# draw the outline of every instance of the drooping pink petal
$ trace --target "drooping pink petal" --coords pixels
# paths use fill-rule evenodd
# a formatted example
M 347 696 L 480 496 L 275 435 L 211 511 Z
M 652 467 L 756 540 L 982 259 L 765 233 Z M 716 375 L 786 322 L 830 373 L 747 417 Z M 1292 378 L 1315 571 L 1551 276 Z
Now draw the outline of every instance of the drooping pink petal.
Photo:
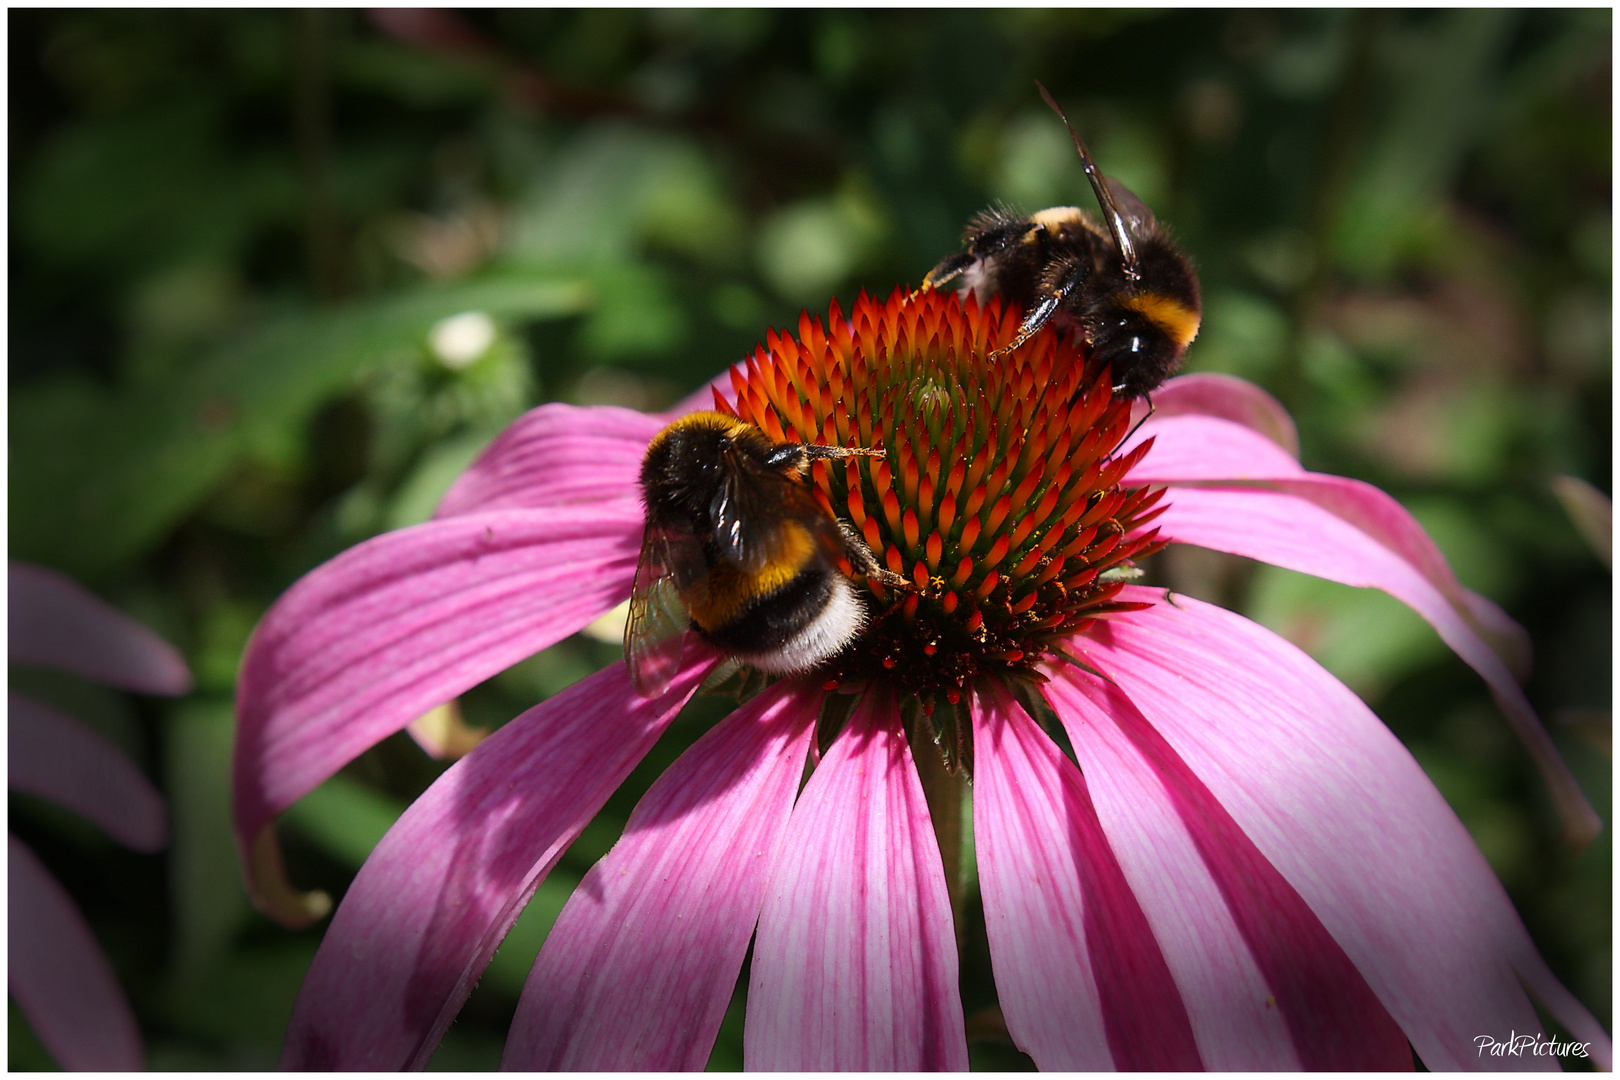
M 10 993 L 40 1041 L 63 1068 L 76 1071 L 127 1071 L 141 1069 L 143 1056 L 139 1031 L 127 1002 L 106 959 L 70 896 L 61 888 L 35 856 L 14 837 L 8 837 L 8 981 Z
M 1551 976 L 1492 872 L 1459 821 L 1404 747 L 1357 698 L 1291 644 L 1232 613 L 1180 597 L 1101 628 L 1094 638 L 1076 640 L 1075 653 L 1111 680 L 1151 721 L 1151 729 L 1305 902 L 1367 981 L 1431 1069 L 1527 1066 L 1541 1062 L 1481 1057 L 1474 1041 L 1479 1035 L 1541 1030 L 1518 979 L 1526 980 L 1576 1039 L 1594 1043 L 1593 1057 L 1607 1069 L 1612 1047 L 1599 1025 Z M 1126 733 L 1138 755 L 1153 752 L 1140 727 Z M 1128 588 L 1121 598 L 1155 601 L 1151 590 Z M 1096 784 L 1099 811 L 1112 837 L 1114 826 Z
M 1528 675 L 1530 659 L 1529 635 L 1494 604 L 1461 586 L 1443 554 L 1413 516 L 1387 493 L 1363 481 L 1307 471 L 1266 439 L 1237 424 L 1204 416 L 1163 417 L 1156 415 L 1139 429 L 1130 446 L 1152 437 L 1154 446 L 1130 473 L 1131 482 L 1182 485 L 1205 482 L 1229 485 L 1238 480 L 1303 498 L 1342 519 L 1409 563 L 1449 600 L 1502 657 L 1521 680 Z
M 234 760 L 235 826 L 244 853 L 274 816 L 323 781 L 362 750 L 499 671 L 574 632 L 628 596 L 640 542 L 643 514 L 637 501 L 621 500 L 538 511 L 499 511 L 433 522 L 380 536 L 349 550 L 306 576 L 273 605 L 248 645 L 238 686 L 238 724 Z
M 1225 419 L 1200 415 L 1164 416 L 1154 412 L 1121 447 L 1121 454 L 1151 440 L 1153 445 L 1128 474 L 1128 482 L 1179 484 L 1201 481 L 1226 481 L 1294 479 L 1310 475 L 1284 448 L 1248 428 Z
M 8 568 L 8 650 L 10 662 L 59 669 L 102 683 L 142 693 L 170 695 L 186 694 L 193 682 L 180 654 L 150 630 L 108 604 L 65 575 L 36 565 L 12 561 Z
M 1084 777 L 1007 694 L 992 692 L 980 698 L 973 716 L 975 757 L 973 829 L 988 936 L 1000 1005 L 1012 1038 L 1045 1071 L 1162 1070 L 1203 1068 L 1185 1007 L 1156 940 L 1098 824 Z
M 688 648 L 688 661 L 662 698 L 645 699 L 633 694 L 624 665 L 614 665 L 576 684 L 507 724 L 453 766 L 400 817 L 363 866 L 333 918 L 299 995 L 284 1045 L 282 1067 L 297 1070 L 396 1070 L 423 1066 L 523 906 L 563 852 L 680 710 L 717 659 L 708 650 Z
M 820 696 L 787 679 L 753 699 L 704 736 L 661 776 L 638 805 L 617 845 L 588 874 L 558 918 L 525 985 L 502 1061 L 502 1069 L 584 1071 L 701 1070 L 708 1058 L 742 965 L 765 892 L 766 875 L 785 834 Z
M 1565 764 L 1510 670 L 1427 577 L 1402 556 L 1313 502 L 1288 493 L 1238 488 L 1179 488 L 1155 523 L 1164 538 L 1245 556 L 1348 585 L 1379 588 L 1407 604 L 1434 627 L 1444 641 L 1482 677 L 1541 772 L 1561 812 L 1570 841 L 1583 845 L 1601 830 L 1601 822 Z
M 638 496 L 637 475 L 649 441 L 665 424 L 660 418 L 631 410 L 607 406 L 580 407 L 554 403 L 534 408 L 506 428 L 480 455 L 444 496 L 434 516 L 440 519 L 484 511 L 506 509 L 531 509 Z
M 166 816 L 162 798 L 142 773 L 119 749 L 72 717 L 15 691 L 8 694 L 8 776 L 10 788 L 44 798 L 70 809 L 95 824 L 120 843 L 136 851 L 155 852 L 166 844 Z
M 1152 394 L 1154 419 L 1185 415 L 1198 415 L 1215 417 L 1245 426 L 1261 434 L 1297 459 L 1299 452 L 1298 434 L 1293 419 L 1276 399 L 1252 383 L 1229 375 L 1214 373 L 1195 373 L 1171 379 Z
M 1205 1059 L 1213 1069 L 1411 1070 L 1413 1060 L 1404 1034 L 1299 895 L 1259 853 L 1200 782 L 1160 740 L 1131 700 L 1117 687 L 1082 673 L 1065 670 L 1046 687 L 1094 790 L 1102 823 L 1159 935 L 1183 992 Z
M 963 1070 L 968 1062 L 952 917 L 940 854 L 895 703 L 868 691 L 845 731 L 834 741 L 800 795 L 770 877 L 756 938 L 745 1019 L 744 1062 L 750 1070 L 875 1071 Z

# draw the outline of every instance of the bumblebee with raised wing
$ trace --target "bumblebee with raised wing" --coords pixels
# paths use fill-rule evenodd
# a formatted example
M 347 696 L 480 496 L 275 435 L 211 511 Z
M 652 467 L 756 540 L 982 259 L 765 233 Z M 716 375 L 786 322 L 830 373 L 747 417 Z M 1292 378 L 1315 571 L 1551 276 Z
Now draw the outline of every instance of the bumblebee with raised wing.
M 1042 96 L 1068 129 L 1102 211 L 1102 222 L 1076 207 L 1052 207 L 1025 218 L 995 207 L 974 217 L 964 234 L 965 250 L 942 261 L 924 278 L 924 287 L 940 287 L 959 279 L 962 292 L 973 292 L 982 303 L 995 294 L 1024 313 L 1018 333 L 998 354 L 1017 348 L 1048 323 L 1060 330 L 1079 329 L 1088 343 L 1093 363 L 1109 365 L 1116 393 L 1128 396 L 1146 395 L 1179 369 L 1201 320 L 1200 283 L 1191 261 L 1179 251 L 1149 209 L 1121 183 L 1103 178 L 1088 149 L 1046 88 L 1037 82 Z
M 674 422 L 651 440 L 639 475 L 647 520 L 625 633 L 625 654 L 634 687 L 642 696 L 656 696 L 666 688 L 680 664 L 682 644 L 688 629 L 748 666 L 773 674 L 803 673 L 836 654 L 866 627 L 867 612 L 852 580 L 838 569 L 841 556 L 868 579 L 907 589 L 910 581 L 881 567 L 862 539 L 816 500 L 808 481 L 809 464 L 818 459 L 884 456 L 881 449 L 774 443 L 756 426 L 719 412 L 696 412 Z

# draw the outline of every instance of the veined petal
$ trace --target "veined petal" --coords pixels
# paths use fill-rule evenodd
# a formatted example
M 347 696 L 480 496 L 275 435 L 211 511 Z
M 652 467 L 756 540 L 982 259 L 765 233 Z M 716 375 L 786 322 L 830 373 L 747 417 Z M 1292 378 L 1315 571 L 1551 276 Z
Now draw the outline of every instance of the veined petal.
M 1155 411 L 1121 447 L 1121 454 L 1151 440 L 1153 445 L 1128 474 L 1128 482 L 1178 484 L 1200 481 L 1224 481 L 1292 479 L 1310 475 L 1287 450 L 1252 430 L 1228 419 L 1199 415 L 1162 415 Z
M 1179 488 L 1154 524 L 1165 538 L 1238 554 L 1348 585 L 1379 588 L 1407 604 L 1433 626 L 1445 642 L 1482 677 L 1541 772 L 1562 813 L 1570 840 L 1582 846 L 1601 830 L 1601 822 L 1562 759 L 1511 671 L 1425 575 L 1398 553 L 1311 501 L 1287 493 L 1234 488 Z
M 1273 490 L 1298 496 L 1339 517 L 1404 559 L 1435 586 L 1498 652 L 1521 680 L 1529 675 L 1530 645 L 1527 633 L 1493 603 L 1462 587 L 1434 540 L 1399 502 L 1373 485 L 1344 477 L 1308 472 L 1270 442 L 1238 424 L 1203 416 L 1162 417 L 1157 414 L 1140 429 L 1132 442 L 1153 438 L 1153 447 L 1130 473 L 1131 482 L 1172 484 L 1252 482 Z
M 76 1071 L 132 1071 L 143 1067 L 139 1030 L 113 972 L 70 896 L 61 888 L 35 856 L 14 837 L 8 837 L 8 989 L 42 1043 L 61 1067 Z
M 1111 680 L 1152 720 L 1152 728 L 1311 909 L 1355 965 L 1432 1070 L 1548 1063 L 1481 1057 L 1474 1039 L 1541 1030 L 1518 979 L 1527 981 L 1576 1039 L 1592 1042 L 1594 1059 L 1608 1069 L 1613 1050 L 1599 1024 L 1553 979 L 1488 865 L 1457 818 L 1403 746 L 1358 699 L 1295 647 L 1243 618 L 1186 597 L 1102 626 L 1093 638 L 1076 640 L 1076 653 Z M 1121 597 L 1152 602 L 1153 591 L 1128 587 Z
M 432 522 L 380 536 L 349 550 L 306 576 L 273 605 L 249 642 L 239 682 L 233 791 L 237 837 L 244 855 L 270 820 L 369 746 L 492 675 L 579 629 L 629 595 L 640 539 L 643 512 L 633 499 L 540 511 L 501 511 Z
M 1156 940 L 1099 826 L 1083 776 L 1006 692 L 993 690 L 978 699 L 973 717 L 975 757 L 973 826 L 988 936 L 999 999 L 1011 1038 L 1045 1071 L 1162 1070 L 1203 1068 L 1185 1008 Z
M 1195 373 L 1171 379 L 1152 394 L 1154 413 L 1152 423 L 1162 418 L 1184 415 L 1214 416 L 1257 431 L 1296 459 L 1299 453 L 1297 429 L 1291 416 L 1276 399 L 1254 384 L 1233 376 L 1216 373 Z
M 1300 896 L 1263 857 L 1194 774 L 1165 744 L 1131 699 L 1116 686 L 1085 673 L 1063 668 L 1046 688 L 1095 792 L 1100 819 L 1160 937 L 1183 990 L 1203 1054 L 1212 1069 L 1411 1070 L 1413 1062 L 1404 1034 Z
M 102 683 L 141 693 L 175 695 L 188 693 L 193 681 L 180 655 L 156 634 L 99 598 L 65 575 L 33 564 L 13 562 L 8 565 L 8 650 L 10 662 L 58 669 Z
M 632 692 L 624 665 L 614 665 L 576 684 L 507 724 L 445 772 L 402 816 L 369 857 L 335 914 L 298 997 L 283 1052 L 282 1068 L 314 1071 L 422 1068 L 524 904 L 564 851 L 679 711 L 716 661 L 708 650 L 688 648 L 689 660 L 661 699 L 645 699 Z
M 17 692 L 9 694 L 8 773 L 10 788 L 50 800 L 88 819 L 125 847 L 144 852 L 158 851 L 166 842 L 166 814 L 161 796 L 135 765 L 114 745 L 70 716 Z
M 1071 681 L 1068 670 L 1058 667 L 1044 691 L 1070 737 L 1105 834 L 1158 942 L 1178 987 L 1205 1067 L 1214 1071 L 1302 1069 L 1303 1064 L 1290 1037 L 1285 1017 L 1273 1006 L 1273 993 L 1219 885 L 1151 765 L 1132 753 L 1114 729 L 1109 713 Z
M 706 734 L 663 774 L 638 805 L 618 843 L 589 873 L 565 906 L 537 959 L 518 1006 L 502 1062 L 502 1069 L 584 1071 L 701 1070 L 707 1060 L 741 968 L 764 895 L 767 871 L 778 853 L 801 776 L 819 698 L 787 679 L 760 694 Z
M 940 855 L 895 702 L 868 691 L 849 724 L 821 760 L 801 794 L 770 877 L 755 944 L 745 1023 L 744 1061 L 750 1070 L 875 1071 L 966 1070 L 968 1060 L 952 917 Z
M 660 418 L 628 409 L 606 406 L 580 407 L 553 403 L 533 409 L 511 424 L 487 447 L 445 495 L 434 516 L 440 519 L 477 512 L 504 509 L 529 509 L 637 496 L 637 475 L 649 441 L 665 424 Z

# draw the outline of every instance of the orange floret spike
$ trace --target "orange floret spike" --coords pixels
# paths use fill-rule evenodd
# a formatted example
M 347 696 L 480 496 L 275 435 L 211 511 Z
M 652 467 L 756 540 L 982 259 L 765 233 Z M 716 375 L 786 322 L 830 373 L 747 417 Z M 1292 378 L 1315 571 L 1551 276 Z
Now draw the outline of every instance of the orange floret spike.
M 993 505 L 986 517 L 985 527 L 988 531 L 993 533 L 999 530 L 1010 514 L 1014 499 L 1007 495 L 1002 495 Z
M 875 550 L 882 547 L 882 538 L 876 517 L 867 516 L 860 526 L 860 530 L 863 538 L 869 548 Z
M 981 561 L 981 565 L 987 568 L 993 568 L 1000 565 L 1010 549 L 1011 543 L 1010 537 L 1004 534 L 998 537 L 993 541 L 989 550 Z
M 1023 517 L 1014 527 L 1010 536 L 1011 545 L 1014 549 L 1021 547 L 1028 538 L 1037 523 L 1037 519 L 1034 513 Z
M 986 485 L 980 484 L 971 490 L 963 507 L 963 515 L 970 518 L 978 514 L 987 497 L 988 489 Z
M 850 522 L 858 529 L 863 527 L 867 520 L 865 504 L 861 494 L 858 475 L 851 475 L 848 489 L 846 503 Z M 853 473 L 853 465 L 850 472 Z
M 982 520 L 976 517 L 969 517 L 964 520 L 962 531 L 958 542 L 959 546 L 964 552 L 969 551 L 975 546 L 982 529 Z

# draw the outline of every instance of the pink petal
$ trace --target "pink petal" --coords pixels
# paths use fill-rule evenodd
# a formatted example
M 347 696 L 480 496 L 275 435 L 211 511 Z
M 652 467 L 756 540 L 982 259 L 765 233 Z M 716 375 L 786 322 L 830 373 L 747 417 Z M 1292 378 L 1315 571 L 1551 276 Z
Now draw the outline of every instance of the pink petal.
M 792 814 L 759 919 L 745 1020 L 744 1053 L 749 1070 L 964 1070 L 968 1061 L 952 916 L 939 851 L 895 703 L 868 693 L 808 781 Z
M 1153 446 L 1128 474 L 1128 483 L 1181 484 L 1202 481 L 1267 480 L 1294 479 L 1310 475 L 1285 449 L 1249 429 L 1224 419 L 1196 415 L 1165 416 L 1155 412 L 1121 448 L 1122 453 L 1151 439 Z
M 1530 651 L 1528 635 L 1496 605 L 1462 587 L 1440 550 L 1417 521 L 1395 499 L 1373 485 L 1343 477 L 1307 472 L 1269 441 L 1234 423 L 1198 416 L 1163 418 L 1156 415 L 1133 438 L 1132 445 L 1151 437 L 1154 446 L 1130 473 L 1131 482 L 1180 484 L 1247 481 L 1306 499 L 1357 528 L 1411 564 L 1455 606 L 1503 657 L 1521 680 L 1528 675 Z
M 716 661 L 708 650 L 688 649 L 701 655 L 681 671 L 664 697 L 648 700 L 633 694 L 624 665 L 614 665 L 576 684 L 505 725 L 443 774 L 400 818 L 367 860 L 335 914 L 297 1000 L 283 1052 L 282 1068 L 298 1070 L 392 1070 L 423 1067 L 517 915 L 556 861 L 679 711 Z
M 974 829 L 980 881 L 998 995 L 1010 1035 L 1043 1071 L 1202 1069 L 1185 1007 L 1151 930 L 1098 824 L 1084 777 L 1006 692 L 990 693 L 974 712 Z
M 8 772 L 10 787 L 57 803 L 93 822 L 124 846 L 143 852 L 158 851 L 166 842 L 166 814 L 161 796 L 134 764 L 110 742 L 71 717 L 22 694 L 9 693 Z
M 798 787 L 819 698 L 791 680 L 777 683 L 712 729 L 659 778 L 635 810 L 620 841 L 576 889 L 547 938 L 523 991 L 502 1062 L 502 1069 L 583 1071 L 702 1070 L 737 981 L 765 892 L 767 871 L 781 844 Z
M 142 1068 L 141 1038 L 134 1017 L 109 965 L 70 896 L 54 880 L 34 855 L 14 837 L 8 837 L 8 979 L 10 992 L 42 1044 L 65 1070 L 128 1071 Z
M 637 476 L 649 441 L 666 423 L 660 418 L 618 407 L 548 404 L 529 411 L 509 426 L 486 448 L 443 498 L 435 516 L 440 519 L 481 511 L 546 507 L 637 496 Z
M 1214 373 L 1196 373 L 1170 379 L 1151 396 L 1155 419 L 1184 415 L 1204 415 L 1230 421 L 1258 432 L 1297 459 L 1299 452 L 1298 434 L 1293 419 L 1276 399 L 1252 383 L 1229 375 Z
M 1203 1062 L 1211 1071 L 1302 1069 L 1285 1017 L 1272 1006 L 1274 996 L 1220 888 L 1152 767 L 1121 748 L 1108 713 L 1069 683 L 1061 670 L 1044 691 L 1065 726 L 1085 774 L 1099 819 L 1128 884 L 1140 904 L 1179 989 Z
M 1598 1023 L 1552 978 L 1496 879 L 1465 830 L 1408 752 L 1361 702 L 1290 644 L 1236 615 L 1184 597 L 1102 627 L 1095 639 L 1076 639 L 1076 651 L 1152 719 L 1153 729 L 1262 855 L 1302 897 L 1395 1018 L 1430 1069 L 1545 1065 L 1543 1061 L 1481 1058 L 1473 1039 L 1541 1030 L 1518 979 L 1526 980 L 1575 1038 L 1594 1043 L 1594 1057 L 1607 1069 L 1612 1047 Z M 1140 729 L 1126 733 L 1141 754 L 1157 753 Z M 1121 597 L 1150 602 L 1156 594 L 1132 587 Z
M 540 511 L 499 511 L 428 523 L 374 538 L 338 556 L 294 585 L 267 613 L 248 645 L 238 686 L 238 721 L 234 768 L 235 825 L 244 855 L 270 820 L 364 749 L 499 671 L 574 632 L 628 596 L 639 546 L 643 511 L 633 499 Z
M 113 686 L 142 693 L 174 695 L 185 694 L 192 686 L 191 676 L 178 653 L 154 633 L 105 602 L 67 576 L 36 565 L 14 562 L 9 564 L 8 652 L 11 662 L 59 669 Z
M 1572 842 L 1586 843 L 1601 830 L 1601 822 L 1576 783 L 1508 667 L 1414 564 L 1341 518 L 1296 495 L 1236 488 L 1180 488 L 1162 504 L 1164 512 L 1155 523 L 1162 537 L 1241 555 L 1349 585 L 1379 588 L 1407 604 L 1434 626 L 1443 640 L 1485 679 L 1498 703 L 1539 768 L 1560 809 Z
M 1082 673 L 1065 670 L 1046 687 L 1095 792 L 1099 814 L 1174 968 L 1205 1057 L 1212 1069 L 1412 1069 L 1412 1059 L 1406 1038 L 1346 956 L 1294 890 L 1260 854 L 1119 688 Z

